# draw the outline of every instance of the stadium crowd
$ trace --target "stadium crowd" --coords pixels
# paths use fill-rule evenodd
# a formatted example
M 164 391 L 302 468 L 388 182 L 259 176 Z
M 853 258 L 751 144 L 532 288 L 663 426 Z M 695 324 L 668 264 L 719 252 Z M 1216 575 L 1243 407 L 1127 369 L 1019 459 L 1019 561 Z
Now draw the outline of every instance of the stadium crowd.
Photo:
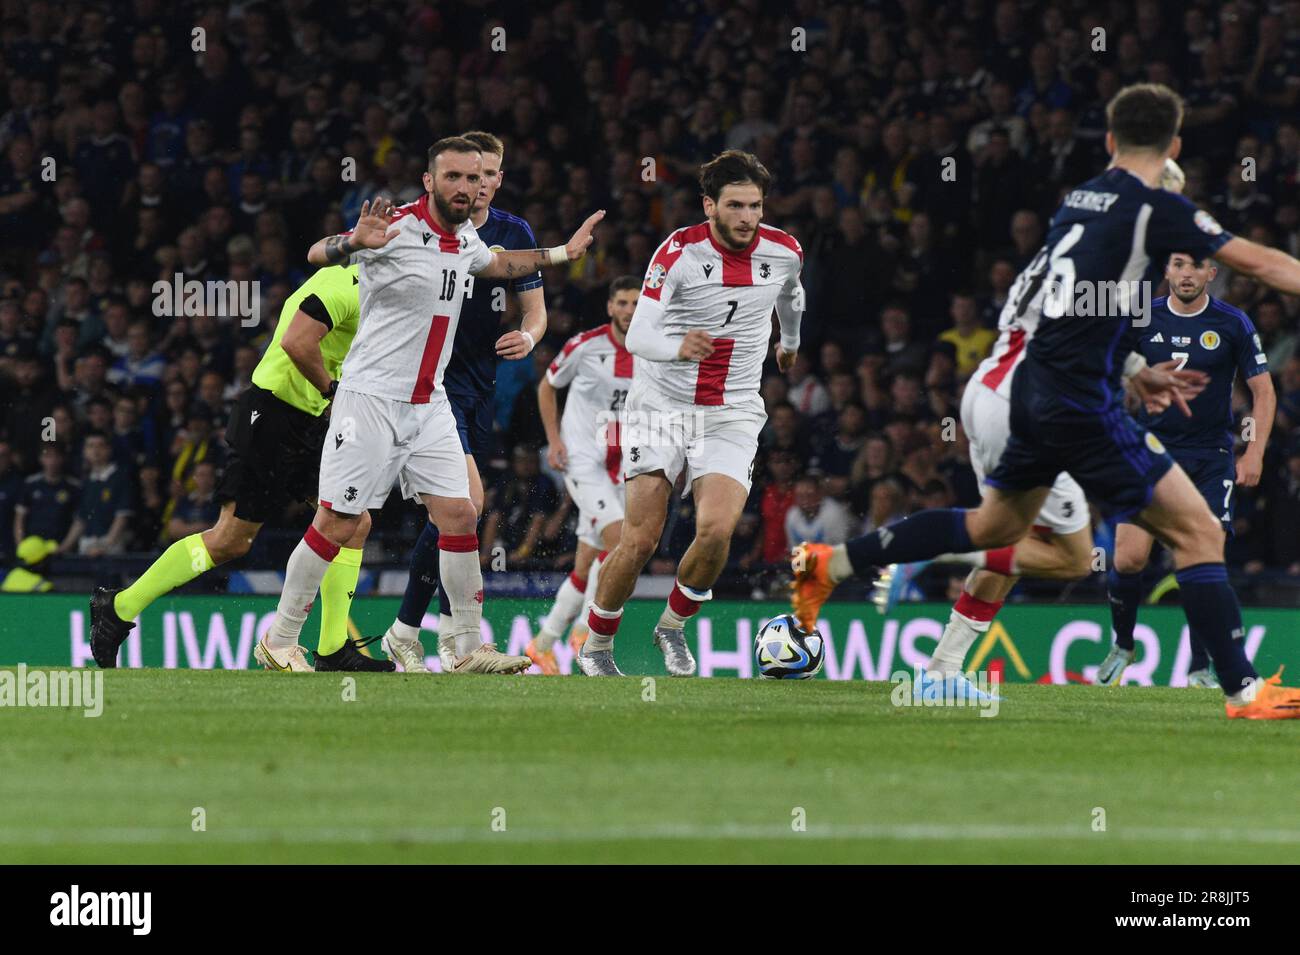
M 535 385 L 567 337 L 604 320 L 605 289 L 615 276 L 642 273 L 663 235 L 702 218 L 694 169 L 728 146 L 753 150 L 777 177 L 764 217 L 801 240 L 807 303 L 799 362 L 784 376 L 772 365 L 761 386 L 768 414 L 746 517 L 731 550 L 731 580 L 760 582 L 800 539 L 837 542 L 917 509 L 979 500 L 957 415 L 962 386 L 995 341 L 997 316 L 1015 276 L 1036 252 L 1060 194 L 1105 166 L 1103 104 L 1126 82 L 1168 82 L 1187 99 L 1183 160 L 1187 195 L 1234 232 L 1300 254 L 1300 2 L 1019 3 L 1015 0 L 665 1 L 650 21 L 624 2 L 465 3 L 371 2 L 195 3 L 2 1 L 0 63 L 0 565 L 14 565 L 20 541 L 32 536 L 57 542 L 57 556 L 150 552 L 212 523 L 227 413 L 272 335 L 282 302 L 309 272 L 304 253 L 314 239 L 349 228 L 366 197 L 416 198 L 427 145 L 440 136 L 478 127 L 505 140 L 505 181 L 495 203 L 528 219 L 542 247 L 561 244 L 592 209 L 609 209 L 592 254 L 545 279 L 550 331 L 529 358 L 499 365 L 496 396 L 498 452 L 490 463 L 484 561 L 500 546 L 510 569 L 563 567 L 573 557 L 575 512 L 557 475 L 547 472 Z M 1228 560 L 1243 574 L 1300 573 L 1300 305 L 1222 270 L 1212 292 L 1248 312 L 1258 327 L 1278 386 L 1279 414 L 1260 487 L 1242 491 Z M 258 282 L 258 322 L 219 307 L 193 316 L 168 314 L 176 280 Z M 393 495 L 374 523 L 385 560 L 403 564 L 424 516 Z M 669 571 L 691 535 L 690 498 L 678 502 L 651 570 Z M 282 521 L 296 537 L 311 513 L 305 506 Z M 511 299 L 502 326 L 519 327 Z

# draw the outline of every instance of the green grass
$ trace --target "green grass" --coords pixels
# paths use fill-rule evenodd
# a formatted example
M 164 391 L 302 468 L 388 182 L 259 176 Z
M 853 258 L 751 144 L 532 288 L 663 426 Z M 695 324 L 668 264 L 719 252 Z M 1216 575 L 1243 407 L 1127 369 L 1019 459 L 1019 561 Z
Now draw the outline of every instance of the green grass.
M 974 709 L 894 708 L 887 684 L 658 679 L 656 702 L 643 702 L 641 679 L 364 676 L 357 679 L 356 702 L 343 702 L 338 676 L 156 670 L 107 672 L 103 716 L 88 720 L 79 710 L 0 708 L 0 858 L 8 862 L 1178 862 L 1291 861 L 1300 838 L 1293 797 L 1300 785 L 1300 724 L 1225 721 L 1219 696 L 1206 691 L 1013 685 L 996 718 L 980 718 Z M 1093 832 L 1093 807 L 1105 808 L 1107 832 Z M 191 831 L 193 808 L 206 810 L 206 832 Z M 795 806 L 806 811 L 807 832 L 791 830 Z M 505 832 L 491 828 L 495 808 L 505 809 Z

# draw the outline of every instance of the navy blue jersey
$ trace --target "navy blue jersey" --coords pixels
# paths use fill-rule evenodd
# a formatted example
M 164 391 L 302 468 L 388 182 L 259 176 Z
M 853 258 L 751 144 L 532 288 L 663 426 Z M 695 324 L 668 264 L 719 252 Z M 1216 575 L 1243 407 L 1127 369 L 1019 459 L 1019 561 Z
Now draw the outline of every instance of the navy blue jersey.
M 1038 324 L 1028 345 L 1026 363 L 1039 366 L 1034 378 L 1045 383 L 1059 400 L 1074 410 L 1101 414 L 1122 401 L 1120 380 L 1124 359 L 1149 319 L 1152 293 L 1172 252 L 1183 252 L 1199 260 L 1215 254 L 1232 236 L 1210 216 L 1176 193 L 1147 187 L 1137 176 L 1114 167 L 1069 193 L 1051 220 L 1043 248 L 1019 278 L 1009 307 Z
M 443 376 L 443 385 L 449 396 L 480 397 L 492 393 L 495 383 L 497 359 L 494 342 L 506 331 L 501 324 L 505 308 L 505 294 L 508 289 L 520 292 L 542 286 L 542 277 L 540 271 L 524 278 L 511 280 L 467 278 L 467 290 L 462 306 L 452 354 Z M 495 208 L 489 208 L 488 219 L 476 230 L 482 242 L 493 251 L 511 251 L 537 248 L 537 243 L 529 224 L 521 218 Z
M 1268 372 L 1267 360 L 1251 320 L 1239 309 L 1210 297 L 1202 312 L 1195 315 L 1180 315 L 1171 311 L 1164 296 L 1153 303 L 1150 326 L 1140 329 L 1136 347 L 1151 365 L 1172 360 L 1180 362 L 1177 367 L 1203 371 L 1211 378 L 1204 391 L 1189 402 L 1192 418 L 1171 407 L 1154 416 L 1141 409 L 1137 419 L 1155 433 L 1177 459 L 1181 452 L 1211 455 L 1233 450 L 1232 392 L 1235 376 L 1239 373 L 1245 379 Z

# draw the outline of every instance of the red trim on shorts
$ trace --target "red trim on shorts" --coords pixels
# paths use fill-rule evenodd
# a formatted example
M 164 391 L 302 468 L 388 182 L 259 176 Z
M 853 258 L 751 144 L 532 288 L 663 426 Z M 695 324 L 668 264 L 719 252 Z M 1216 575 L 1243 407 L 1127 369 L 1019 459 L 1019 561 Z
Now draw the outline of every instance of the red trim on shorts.
M 694 398 L 696 405 L 717 406 L 724 403 L 725 386 L 735 343 L 734 339 L 715 338 L 713 342 L 714 349 L 713 353 L 699 362 L 697 382 Z
M 1003 601 L 987 602 L 974 597 L 964 590 L 953 607 L 956 612 L 972 620 L 983 622 L 992 621 L 1003 604 Z
M 596 613 L 594 607 L 588 614 L 588 631 L 605 636 L 614 636 L 617 632 L 623 615 L 621 609 L 615 617 L 605 617 Z
M 985 569 L 1006 576 L 1013 576 L 1013 564 L 1014 546 L 1005 547 L 986 551 L 986 560 Z
M 602 550 L 597 556 L 596 560 L 599 562 L 603 562 L 609 554 L 609 550 Z
M 439 535 L 439 549 L 445 551 L 456 553 L 466 553 L 477 552 L 480 544 L 476 533 L 461 535 Z
M 309 526 L 303 538 L 304 542 L 320 557 L 328 562 L 333 561 L 339 552 L 340 547 L 329 540 L 313 526 Z
M 416 382 L 409 401 L 413 404 L 428 403 L 431 394 L 435 389 L 435 378 L 449 329 L 450 317 L 443 315 L 433 315 L 421 358 Z
M 576 571 L 570 571 L 569 580 L 579 592 L 585 592 L 587 585 L 587 578 L 579 577 Z
M 332 503 L 324 500 L 320 500 L 319 503 L 321 506 L 327 509 L 332 509 Z

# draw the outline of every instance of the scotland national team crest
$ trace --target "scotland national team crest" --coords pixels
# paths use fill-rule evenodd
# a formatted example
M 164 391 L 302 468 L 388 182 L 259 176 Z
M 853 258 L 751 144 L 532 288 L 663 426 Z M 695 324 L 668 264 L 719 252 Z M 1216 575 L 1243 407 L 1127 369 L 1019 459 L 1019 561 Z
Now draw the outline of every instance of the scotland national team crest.
M 648 288 L 660 288 L 665 281 L 667 269 L 660 263 L 656 263 L 652 267 L 647 275 L 646 284 Z
M 1161 454 L 1165 453 L 1165 448 L 1161 441 L 1151 432 L 1145 433 L 1145 442 L 1150 451 L 1156 454 Z
M 1210 330 L 1205 330 L 1200 337 L 1200 345 L 1207 350 L 1214 350 L 1219 346 L 1221 339 L 1217 332 Z

